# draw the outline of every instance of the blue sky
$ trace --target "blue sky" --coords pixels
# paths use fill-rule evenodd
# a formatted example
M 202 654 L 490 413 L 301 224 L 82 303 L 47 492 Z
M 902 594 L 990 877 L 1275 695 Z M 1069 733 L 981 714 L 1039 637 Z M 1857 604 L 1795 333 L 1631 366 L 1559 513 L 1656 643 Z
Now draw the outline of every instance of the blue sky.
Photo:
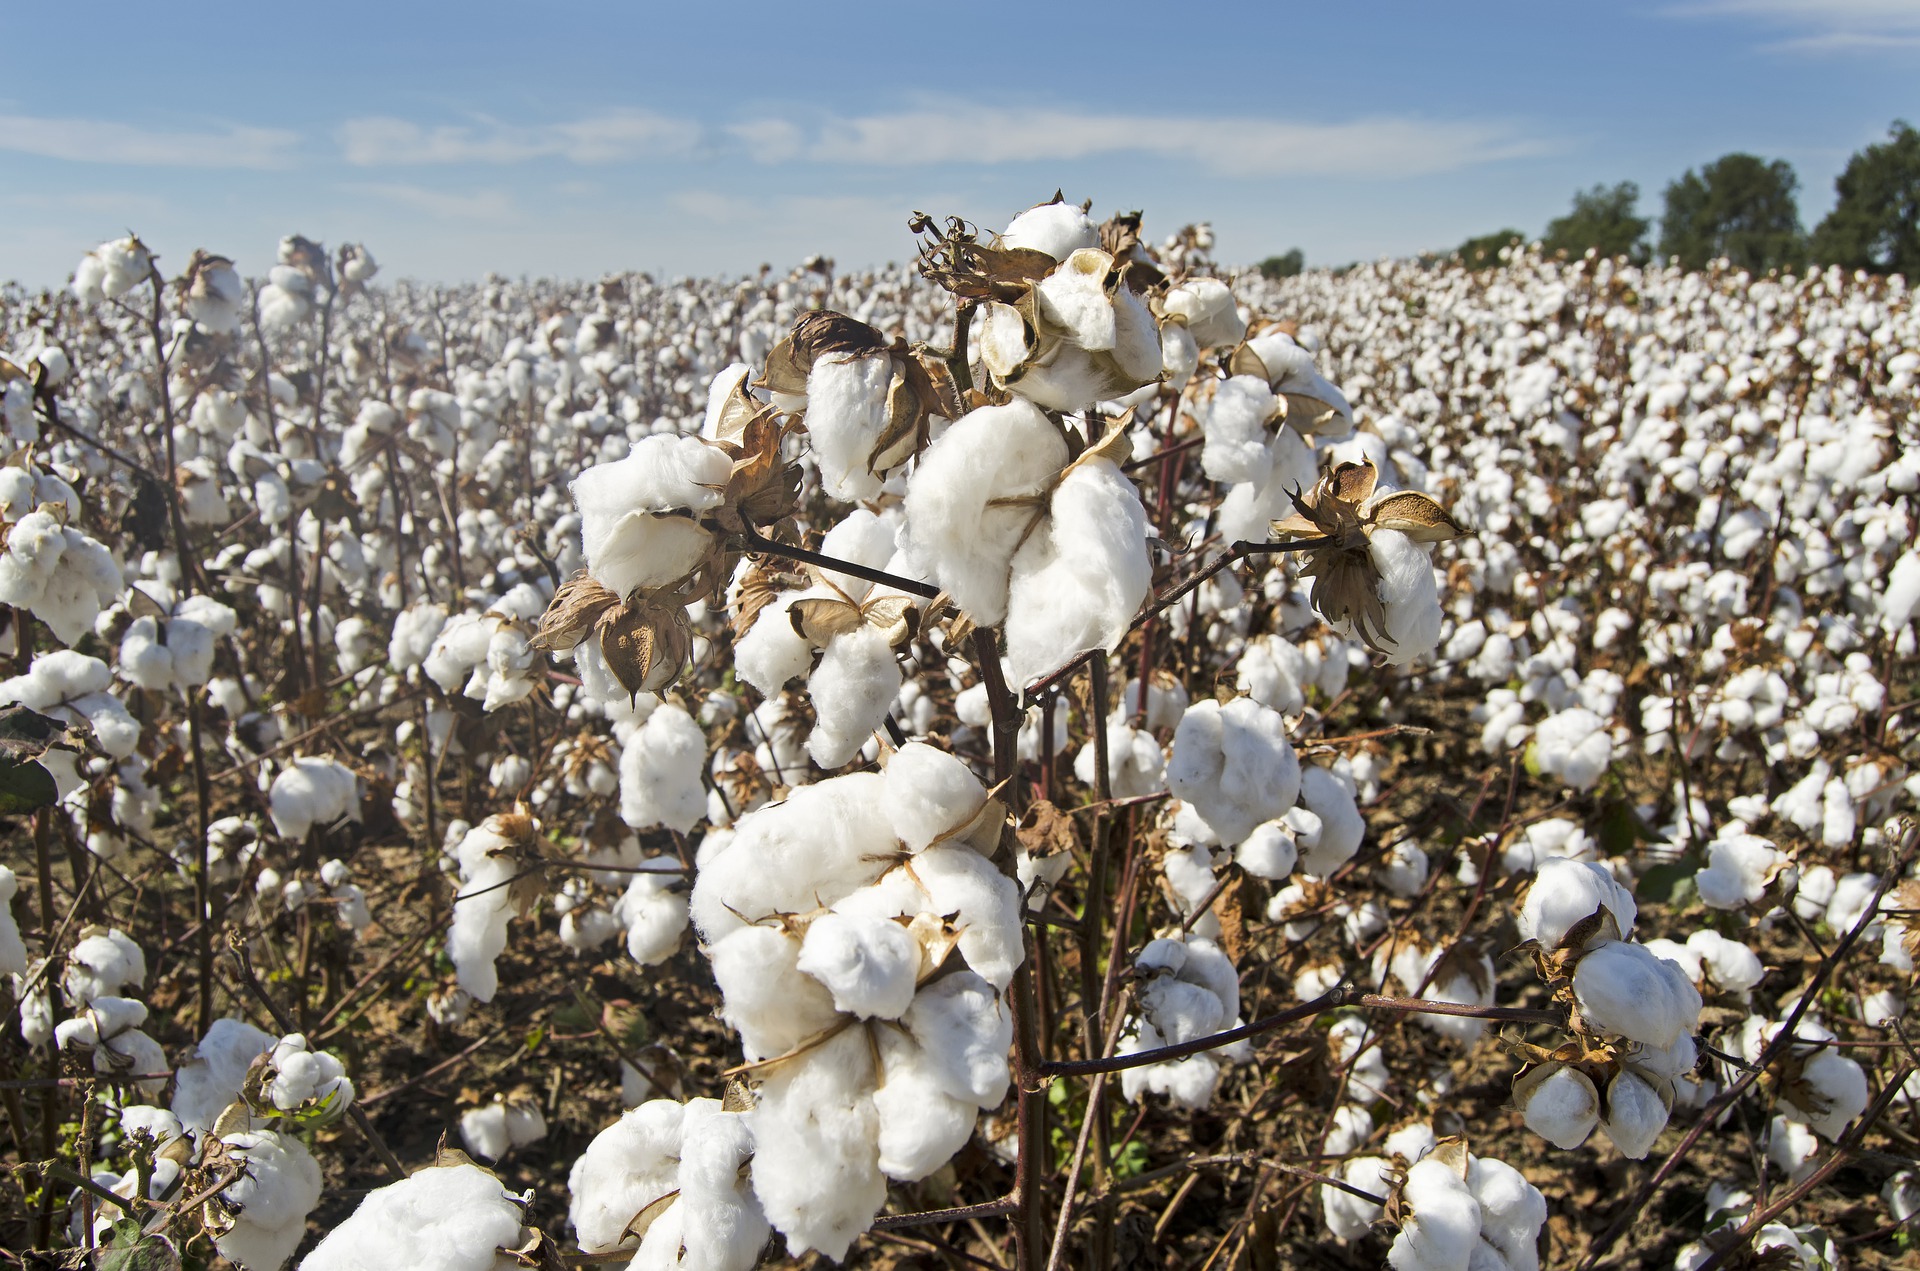
M 1800 174 L 1802 220 L 1817 221 L 1848 155 L 1902 117 L 1920 121 L 1920 0 L 1630 0 L 1609 4 L 1455 0 L 1390 3 L 1103 4 L 776 4 L 528 3 L 267 5 L 9 5 L 10 72 L 0 86 L 0 278 L 57 284 L 91 244 L 134 228 L 175 269 L 202 246 L 263 272 L 282 233 L 367 243 L 388 274 L 452 281 L 487 273 L 593 276 L 617 269 L 735 273 L 821 251 L 850 266 L 908 255 L 907 212 L 960 213 L 990 228 L 1059 187 L 1104 211 L 1140 207 L 1156 237 L 1198 218 L 1214 222 L 1222 258 L 1245 262 L 1298 245 L 1319 265 L 1445 246 L 1507 224 L 1537 234 L 1580 187 L 1632 178 L 1652 214 L 1668 179 L 1732 149 L 1790 160 Z

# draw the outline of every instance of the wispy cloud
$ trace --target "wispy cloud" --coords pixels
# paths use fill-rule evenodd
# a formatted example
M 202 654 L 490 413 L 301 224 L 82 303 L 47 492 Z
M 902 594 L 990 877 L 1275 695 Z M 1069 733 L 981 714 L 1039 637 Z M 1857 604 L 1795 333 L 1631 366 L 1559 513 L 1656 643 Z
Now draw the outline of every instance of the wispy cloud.
M 1385 117 L 1330 124 L 1258 117 L 1102 114 L 1057 110 L 998 110 L 956 106 L 828 121 L 791 155 L 817 161 L 890 166 L 963 163 L 1058 162 L 1127 154 L 1192 161 L 1220 173 L 1242 176 L 1360 175 L 1395 176 L 1445 171 L 1490 161 L 1545 153 L 1555 146 L 1506 125 Z
M 148 128 L 118 121 L 62 117 L 0 115 L 0 151 L 85 163 L 207 169 L 272 169 L 291 165 L 300 137 L 288 130 L 233 125 L 207 130 L 173 130 Z
M 690 153 L 703 136 L 700 125 L 690 120 L 641 111 L 619 111 L 539 126 L 516 126 L 485 119 L 469 125 L 424 126 L 409 120 L 383 116 L 349 119 L 337 132 L 346 161 L 359 166 L 458 164 L 510 164 L 556 156 L 583 165 L 611 164 L 643 158 Z
M 509 192 L 494 190 L 464 192 L 434 189 L 406 183 L 348 183 L 339 187 L 344 191 L 374 197 L 439 219 L 475 222 L 507 222 L 521 217 L 520 207 Z
M 1761 46 L 1774 51 L 1822 54 L 1889 51 L 1920 48 L 1920 0 L 1698 0 L 1669 8 L 1670 16 L 1740 18 L 1749 19 L 1779 33 L 1781 37 Z

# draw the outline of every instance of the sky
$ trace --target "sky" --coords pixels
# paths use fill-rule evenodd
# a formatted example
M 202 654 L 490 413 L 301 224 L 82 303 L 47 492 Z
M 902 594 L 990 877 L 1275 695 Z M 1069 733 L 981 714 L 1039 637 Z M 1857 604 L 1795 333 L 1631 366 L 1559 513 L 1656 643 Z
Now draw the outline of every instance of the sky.
M 1247 263 L 1297 246 L 1317 266 L 1446 247 L 1506 226 L 1536 235 L 1585 186 L 1633 179 L 1652 217 L 1668 180 L 1734 149 L 1788 160 L 1799 173 L 1802 221 L 1823 216 L 1846 158 L 1901 118 L 1920 121 L 1920 0 L 1388 0 L 1342 3 L 971 3 L 706 4 L 338 1 L 322 6 L 174 3 L 8 5 L 9 71 L 0 84 L 0 279 L 55 286 L 94 243 L 135 230 L 173 271 L 203 247 L 262 274 L 283 234 L 366 243 L 387 275 L 453 283 L 489 273 L 592 278 L 613 271 L 732 275 L 825 253 L 846 269 L 909 257 L 908 213 L 958 214 L 990 229 L 1059 189 L 1102 214 L 1139 208 L 1155 239 L 1197 220 L 1213 223 L 1221 260 Z

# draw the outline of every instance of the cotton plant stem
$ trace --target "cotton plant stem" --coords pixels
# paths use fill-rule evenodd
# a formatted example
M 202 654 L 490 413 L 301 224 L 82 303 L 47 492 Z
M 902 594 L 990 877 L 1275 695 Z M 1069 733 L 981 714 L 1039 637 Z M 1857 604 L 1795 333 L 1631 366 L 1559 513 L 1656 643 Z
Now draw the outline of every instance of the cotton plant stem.
M 1872 921 L 1877 919 L 1884 896 L 1903 875 L 1920 843 L 1920 827 L 1909 824 L 1901 847 L 1889 862 L 1881 883 L 1855 923 L 1830 953 L 1822 957 L 1807 988 L 1802 992 L 1795 1007 L 1757 1058 L 1756 1065 L 1705 1106 L 1687 1134 L 1627 1203 L 1609 1227 L 1593 1245 L 1577 1271 L 1592 1271 L 1649 1203 L 1656 1192 L 1719 1117 L 1758 1081 L 1774 1060 L 1794 1044 L 1794 1031 L 1833 973 Z
M 749 550 L 755 553 L 776 556 L 808 564 L 882 585 L 907 593 L 930 599 L 940 595 L 940 590 L 935 586 L 856 563 L 842 560 L 817 552 L 769 539 L 748 524 L 738 533 Z
M 283 1035 L 300 1031 L 258 979 L 242 942 L 236 938 L 229 937 L 229 952 L 244 984 L 267 1011 Z M 405 1181 L 408 1172 L 375 1129 L 360 1102 L 356 1101 L 345 1110 L 366 1141 L 373 1149 L 395 1181 Z

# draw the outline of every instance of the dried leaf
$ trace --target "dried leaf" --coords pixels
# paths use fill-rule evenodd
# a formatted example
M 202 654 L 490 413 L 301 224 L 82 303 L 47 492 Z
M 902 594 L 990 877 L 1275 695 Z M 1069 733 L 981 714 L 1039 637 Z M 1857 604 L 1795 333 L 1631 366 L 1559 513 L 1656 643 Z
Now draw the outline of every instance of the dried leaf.
M 809 370 L 820 357 L 829 354 L 863 354 L 881 351 L 887 347 L 887 340 L 875 327 L 832 310 L 816 310 L 801 315 L 795 322 L 791 337 L 793 363 Z
M 618 596 L 582 569 L 558 588 L 529 643 L 532 648 L 558 652 L 570 651 L 586 637 L 607 610 L 620 602 Z
M 1073 852 L 1080 844 L 1078 826 L 1073 816 L 1061 810 L 1049 800 L 1039 799 L 1030 804 L 1016 828 L 1016 837 L 1029 855 L 1037 859 L 1043 859 L 1062 852 Z
M 774 393 L 792 396 L 805 396 L 811 363 L 803 364 L 797 360 L 792 337 L 781 338 L 769 351 L 764 372 L 757 386 L 765 388 Z
M 1269 373 L 1265 364 L 1260 358 L 1245 342 L 1234 349 L 1227 362 L 1228 375 L 1254 377 L 1266 382 Z
M 1466 530 L 1439 503 L 1426 494 L 1413 491 L 1403 491 L 1388 494 L 1371 503 L 1363 517 L 1373 526 L 1397 531 L 1418 542 L 1440 542 L 1460 536 Z
M 902 595 L 887 594 L 870 599 L 860 610 L 862 621 L 880 631 L 893 649 L 902 647 L 914 638 L 918 629 L 918 614 L 914 598 Z
M 816 648 L 823 648 L 834 636 L 854 631 L 862 625 L 863 617 L 859 606 L 845 600 L 828 597 L 816 597 L 796 601 L 788 608 L 789 618 L 794 631 Z

